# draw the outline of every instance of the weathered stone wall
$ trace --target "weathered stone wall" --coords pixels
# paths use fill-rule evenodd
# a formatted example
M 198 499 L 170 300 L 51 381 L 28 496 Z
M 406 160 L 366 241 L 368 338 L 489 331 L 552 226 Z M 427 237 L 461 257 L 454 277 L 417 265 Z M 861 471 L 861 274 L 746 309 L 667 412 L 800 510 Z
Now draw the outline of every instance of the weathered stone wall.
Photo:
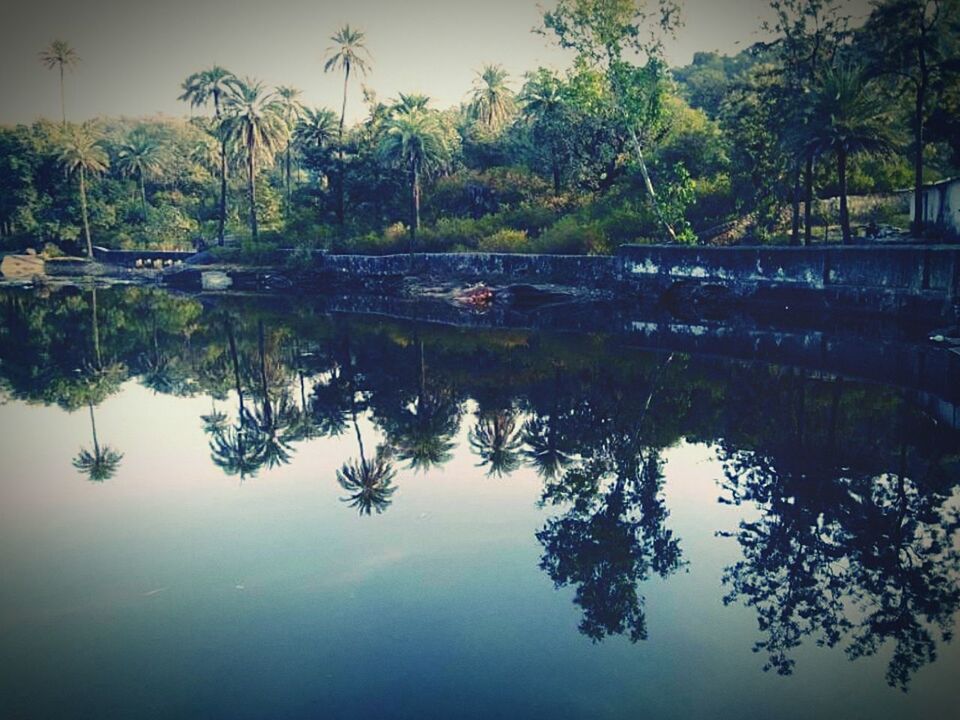
M 493 281 L 505 278 L 512 282 L 526 281 L 592 287 L 612 287 L 619 275 L 619 259 L 611 256 L 549 255 L 476 253 L 464 254 L 445 253 L 439 254 L 390 255 L 386 256 L 325 255 L 319 264 L 320 270 L 355 277 L 411 276 L 442 279 L 472 279 Z
M 706 247 L 630 245 L 620 248 L 622 281 L 638 283 L 655 281 L 661 284 L 689 280 L 751 285 L 761 287 L 789 287 L 822 290 L 833 288 L 892 291 L 904 295 L 937 294 L 950 299 L 956 298 L 960 287 L 960 248 L 915 246 L 747 247 Z
M 112 250 L 100 247 L 94 247 L 94 258 L 101 262 L 131 267 L 135 266 L 137 260 L 146 261 L 160 260 L 165 262 L 169 260 L 174 262 L 185 261 L 196 253 L 193 251 L 132 251 Z

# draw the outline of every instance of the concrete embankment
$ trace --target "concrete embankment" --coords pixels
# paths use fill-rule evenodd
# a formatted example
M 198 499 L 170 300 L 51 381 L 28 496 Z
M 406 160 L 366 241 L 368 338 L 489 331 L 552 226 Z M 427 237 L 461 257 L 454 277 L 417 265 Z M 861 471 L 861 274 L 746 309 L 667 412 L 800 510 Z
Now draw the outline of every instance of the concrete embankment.
M 251 268 L 219 268 L 191 266 L 163 273 L 164 282 L 185 289 L 204 289 L 204 273 L 218 272 L 220 284 L 238 290 L 295 290 L 321 293 L 372 294 L 387 297 L 412 294 L 438 284 L 466 286 L 479 282 L 508 289 L 519 284 L 566 289 L 572 298 L 602 296 L 634 302 L 650 302 L 723 311 L 744 307 L 764 307 L 772 311 L 801 313 L 852 312 L 893 316 L 939 323 L 956 321 L 960 286 L 960 248 L 955 246 L 823 247 L 698 247 L 637 245 L 621 247 L 616 255 L 602 257 L 502 254 L 425 254 L 384 256 L 322 255 L 301 267 Z

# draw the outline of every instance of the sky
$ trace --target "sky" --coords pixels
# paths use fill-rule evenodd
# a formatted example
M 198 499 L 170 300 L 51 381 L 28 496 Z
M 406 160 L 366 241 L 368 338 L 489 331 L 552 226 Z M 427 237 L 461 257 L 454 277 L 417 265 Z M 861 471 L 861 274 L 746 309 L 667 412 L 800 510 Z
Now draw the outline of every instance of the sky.
M 373 60 L 371 73 L 353 84 L 347 112 L 350 119 L 362 117 L 361 82 L 386 99 L 401 91 L 426 93 L 440 109 L 463 101 L 478 70 L 485 63 L 503 63 L 519 87 L 521 74 L 538 66 L 567 67 L 570 56 L 531 31 L 541 16 L 535 0 L 230 0 L 51 0 L 25 3 L 5 11 L 0 30 L 0 125 L 60 117 L 58 74 L 41 66 L 37 54 L 55 38 L 65 39 L 76 49 L 82 61 L 66 78 L 67 119 L 82 120 L 98 115 L 118 116 L 187 115 L 190 108 L 177 100 L 184 77 L 195 71 L 218 63 L 240 76 L 251 76 L 272 85 L 291 85 L 302 90 L 305 105 L 339 108 L 343 76 L 323 73 L 323 59 L 332 34 L 345 22 L 364 30 Z M 668 59 L 673 66 L 687 64 L 698 49 L 732 53 L 764 37 L 759 28 L 770 11 L 766 0 L 685 0 L 684 26 L 667 46 Z

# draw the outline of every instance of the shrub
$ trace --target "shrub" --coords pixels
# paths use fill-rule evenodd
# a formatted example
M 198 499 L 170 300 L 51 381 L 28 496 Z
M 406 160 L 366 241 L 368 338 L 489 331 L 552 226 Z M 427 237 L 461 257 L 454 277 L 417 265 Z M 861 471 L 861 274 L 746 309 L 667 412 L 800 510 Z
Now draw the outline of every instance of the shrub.
M 609 254 L 612 248 L 599 223 L 595 222 L 584 222 L 574 216 L 563 217 L 544 232 L 536 242 L 535 247 L 537 252 L 559 254 Z
M 505 253 L 513 253 L 534 252 L 533 246 L 528 237 L 526 231 L 510 229 L 502 229 L 480 240 L 478 249 L 482 252 Z

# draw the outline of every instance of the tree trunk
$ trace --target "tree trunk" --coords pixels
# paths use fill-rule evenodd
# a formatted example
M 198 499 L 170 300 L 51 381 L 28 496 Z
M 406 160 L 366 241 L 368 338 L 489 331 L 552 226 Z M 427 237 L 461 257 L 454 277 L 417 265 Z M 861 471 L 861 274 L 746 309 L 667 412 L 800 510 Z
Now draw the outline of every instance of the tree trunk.
M 672 227 L 663 215 L 646 165 L 642 149 L 635 131 L 631 126 L 630 134 L 647 193 L 650 199 L 659 220 L 666 230 L 669 237 L 672 242 L 676 243 L 677 239 L 676 235 Z
M 250 203 L 250 224 L 253 241 L 257 241 L 258 235 L 256 209 L 255 170 L 255 148 L 252 143 L 248 143 L 248 191 Z
M 62 126 L 66 127 L 65 103 L 64 82 L 64 67 L 62 62 L 59 66 L 60 76 L 60 95 L 61 99 L 62 121 Z
M 215 112 L 215 118 L 217 122 L 217 130 L 220 135 L 220 196 L 219 205 L 217 238 L 219 246 L 224 246 L 224 242 L 226 214 L 227 176 L 227 155 L 226 140 L 223 136 L 222 128 L 219 123 L 221 117 L 220 100 L 220 95 L 219 91 L 215 89 L 213 93 Z
M 100 455 L 100 451 L 95 422 L 94 410 L 92 401 L 88 401 L 89 413 L 90 417 L 92 436 L 92 440 L 94 448 L 94 456 L 99 459 Z
M 82 217 L 87 248 L 87 257 L 93 259 L 93 250 L 89 225 L 84 168 L 80 165 L 79 172 L 80 191 L 81 203 Z
M 412 163 L 411 168 L 411 214 L 410 237 L 410 253 L 413 254 L 416 238 L 416 234 L 420 227 L 420 178 L 419 169 L 416 163 Z
M 845 152 L 838 152 L 838 179 L 840 187 L 840 221 L 842 233 L 842 244 L 847 245 L 852 244 L 852 240 L 848 208 L 847 199 L 847 156 Z
M 291 150 L 289 142 L 286 149 L 285 167 L 286 193 L 287 209 L 289 214 L 291 194 Z
M 803 244 L 807 246 L 811 244 L 812 238 L 812 217 L 814 154 L 812 150 L 808 150 L 806 154 L 804 172 L 804 237 Z
M 226 141 L 221 138 L 220 177 L 221 182 L 218 221 L 218 228 L 217 233 L 218 245 L 223 246 L 225 242 L 226 201 L 227 191 L 227 160 Z
M 800 246 L 800 237 L 799 233 L 800 225 L 800 190 L 801 172 L 799 162 L 797 162 L 794 171 L 794 183 L 792 197 L 792 219 L 790 244 L 796 246 Z
M 227 333 L 233 369 L 234 373 L 235 387 L 238 397 L 239 411 L 239 421 L 241 425 L 245 422 L 245 411 L 242 384 L 241 380 L 238 353 L 236 342 L 233 332 L 232 326 L 227 321 L 225 328 Z
M 142 170 L 139 173 L 140 197 L 142 213 L 144 221 L 145 223 L 147 220 L 147 205 L 144 179 Z
M 912 228 L 913 234 L 918 236 L 923 232 L 924 226 L 923 178 L 924 112 L 926 88 L 922 80 L 918 85 L 915 101 L 914 121 L 915 131 L 914 186 L 914 220 Z
M 91 288 L 91 320 L 92 340 L 94 348 L 94 357 L 98 371 L 103 368 L 98 318 L 98 314 L 97 291 L 95 286 Z
M 344 167 L 343 136 L 347 103 L 348 84 L 350 72 L 350 66 L 346 65 L 345 70 L 342 109 L 338 133 L 338 194 L 337 217 L 338 223 L 342 226 L 345 220 L 344 177 L 345 172 Z

